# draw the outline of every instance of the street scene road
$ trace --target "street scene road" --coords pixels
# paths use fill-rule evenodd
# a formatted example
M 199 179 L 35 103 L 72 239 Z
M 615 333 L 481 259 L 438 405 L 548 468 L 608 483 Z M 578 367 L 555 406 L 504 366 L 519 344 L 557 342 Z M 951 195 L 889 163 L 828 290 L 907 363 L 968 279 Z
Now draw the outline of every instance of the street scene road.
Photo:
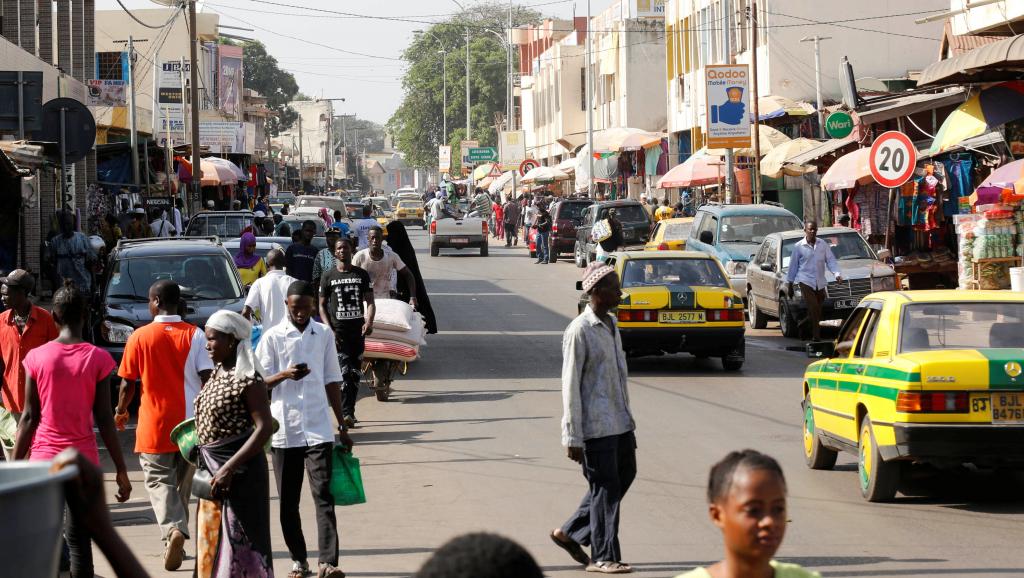
M 576 311 L 580 270 L 565 262 L 537 266 L 522 247 L 507 249 L 493 245 L 489 258 L 453 251 L 429 258 L 424 233 L 411 231 L 440 328 L 406 375 L 397 378 L 389 403 L 379 403 L 366 390 L 359 402 L 360 426 L 352 431 L 366 486 L 367 504 L 337 509 L 341 540 L 341 566 L 348 576 L 398 577 L 411 575 L 438 545 L 463 532 L 483 530 L 501 533 L 527 547 L 549 576 L 582 576 L 582 568 L 551 543 L 547 535 L 575 509 L 586 488 L 578 466 L 566 458 L 559 441 L 561 335 Z M 938 483 L 923 473 L 912 493 L 889 504 L 866 503 L 858 493 L 854 458 L 841 454 L 835 471 L 810 471 L 802 462 L 800 380 L 808 361 L 802 353 L 785 349 L 800 342 L 782 338 L 773 322 L 768 329 L 747 332 L 747 361 L 740 373 L 724 373 L 718 360 L 699 361 L 687 355 L 630 359 L 629 395 L 637 423 L 638 478 L 622 503 L 622 555 L 641 576 L 668 577 L 721 558 L 721 537 L 707 517 L 706 486 L 709 467 L 733 449 L 755 448 L 779 459 L 788 481 L 790 526 L 778 557 L 834 577 L 883 576 L 1013 576 L 1021 573 L 1019 544 L 1024 540 L 1024 513 L 1015 488 L 1020 479 L 965 472 Z M 128 504 L 110 504 L 116 527 L 153 575 L 162 575 L 162 549 L 136 460 L 128 459 L 136 491 Z M 284 576 L 290 564 L 277 521 L 277 496 L 272 487 L 271 515 L 275 572 Z M 312 504 L 304 487 L 302 513 L 306 537 L 315 535 Z M 191 572 L 195 544 L 190 540 L 181 573 Z M 103 557 L 97 556 L 97 574 L 112 577 Z M 124 435 L 121 445 L 131 448 L 131 435 Z

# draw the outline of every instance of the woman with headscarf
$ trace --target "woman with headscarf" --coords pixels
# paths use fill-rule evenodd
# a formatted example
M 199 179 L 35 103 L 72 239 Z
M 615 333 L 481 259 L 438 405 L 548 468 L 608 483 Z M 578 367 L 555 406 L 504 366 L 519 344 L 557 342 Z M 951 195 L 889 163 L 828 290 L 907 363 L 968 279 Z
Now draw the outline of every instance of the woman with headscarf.
M 249 286 L 259 278 L 263 276 L 267 273 L 267 267 L 264 259 L 256 253 L 256 239 L 254 234 L 250 232 L 246 232 L 241 235 L 239 248 L 234 258 L 235 264 L 240 274 L 244 286 Z
M 430 303 L 425 284 L 421 275 L 413 246 L 404 225 L 398 221 L 392 221 L 386 226 L 388 246 L 397 254 L 414 276 L 416 287 L 417 311 L 422 314 L 425 320 L 428 335 L 437 333 L 436 319 Z M 402 276 L 398 276 L 397 289 L 399 299 L 408 302 L 412 296 L 407 285 L 403 280 Z
M 213 477 L 210 485 L 212 498 L 199 500 L 196 576 L 200 578 L 257 577 L 274 576 L 270 533 L 269 482 L 268 468 L 263 448 L 272 435 L 273 425 L 269 404 L 269 393 L 252 349 L 250 322 L 237 313 L 222 310 L 215 313 L 206 323 L 207 350 L 216 368 L 195 401 L 195 419 L 200 463 Z
M 321 207 L 318 212 L 318 215 L 323 222 L 324 222 L 325 228 L 329 228 L 334 222 L 330 212 L 326 207 Z

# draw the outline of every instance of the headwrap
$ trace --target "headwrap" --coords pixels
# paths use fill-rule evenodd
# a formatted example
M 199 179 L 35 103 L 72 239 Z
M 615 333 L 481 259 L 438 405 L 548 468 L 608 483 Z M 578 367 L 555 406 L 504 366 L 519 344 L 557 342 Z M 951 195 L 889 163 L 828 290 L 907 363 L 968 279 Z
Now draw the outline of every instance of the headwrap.
M 230 335 L 238 340 L 238 344 L 236 348 L 236 362 L 234 373 L 236 378 L 251 378 L 258 374 L 262 376 L 264 372 L 255 357 L 253 350 L 251 337 L 252 327 L 250 322 L 240 314 L 226 310 L 219 310 L 211 316 L 206 323 L 206 327 Z
M 251 255 L 246 253 L 245 248 L 251 246 L 255 247 L 256 243 L 255 235 L 251 232 L 245 232 L 241 235 L 240 239 L 238 252 L 235 254 L 234 261 L 238 268 L 252 268 L 259 262 L 260 256 L 254 251 Z
M 323 221 L 327 227 L 331 226 L 333 223 L 333 217 L 330 213 L 326 207 L 321 207 L 318 212 L 318 215 Z
M 606 265 L 599 261 L 596 261 L 589 264 L 583 273 L 582 286 L 584 292 L 589 293 L 598 282 L 606 276 L 615 272 L 613 267 Z

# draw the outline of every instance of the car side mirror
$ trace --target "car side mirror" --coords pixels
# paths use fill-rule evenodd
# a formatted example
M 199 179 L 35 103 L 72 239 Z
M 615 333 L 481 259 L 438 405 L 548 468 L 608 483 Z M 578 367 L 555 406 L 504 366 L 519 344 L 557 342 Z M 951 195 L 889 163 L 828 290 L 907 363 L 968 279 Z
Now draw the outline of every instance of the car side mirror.
M 774 271 L 774 267 L 772 264 L 768 263 L 761 263 L 759 268 L 763 271 L 769 272 L 773 272 Z
M 877 257 L 879 261 L 883 262 L 887 262 L 890 258 L 891 254 L 888 249 L 882 249 L 877 252 Z
M 808 358 L 829 358 L 835 356 L 835 343 L 831 341 L 820 341 L 818 342 L 811 342 L 806 344 L 806 353 Z
M 582 281 L 577 281 L 576 280 L 575 285 L 576 290 L 581 291 L 583 290 L 583 285 Z
M 714 241 L 714 237 L 712 231 L 702 231 L 699 235 L 698 240 L 702 243 L 710 245 L 713 245 Z

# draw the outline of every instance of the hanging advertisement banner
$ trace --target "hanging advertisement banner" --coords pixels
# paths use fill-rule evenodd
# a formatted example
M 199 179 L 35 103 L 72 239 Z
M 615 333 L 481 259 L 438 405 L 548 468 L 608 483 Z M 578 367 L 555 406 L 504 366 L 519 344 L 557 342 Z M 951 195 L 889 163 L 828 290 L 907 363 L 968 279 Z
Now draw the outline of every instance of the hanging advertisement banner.
M 469 150 L 472 148 L 479 148 L 479 141 L 475 140 L 462 140 L 460 143 L 460 154 L 461 164 L 463 168 L 468 167 L 472 162 L 469 157 Z
M 126 81 L 122 80 L 98 80 L 92 79 L 86 81 L 88 90 L 88 100 L 87 105 L 92 106 L 126 106 Z
M 745 148 L 751 146 L 749 105 L 749 83 L 748 64 L 729 64 L 727 65 L 707 65 L 705 69 L 707 124 L 707 148 Z
M 246 153 L 246 123 L 238 122 L 204 122 L 199 122 L 199 142 L 201 147 L 209 147 L 209 153 Z
M 449 173 L 451 168 L 451 147 L 446 145 L 441 145 L 438 147 L 439 153 L 439 172 L 445 173 Z
M 161 146 L 168 144 L 173 147 L 185 144 L 184 107 L 182 76 L 190 74 L 190 65 L 187 61 L 183 63 L 179 60 L 162 62 L 158 82 L 157 109 L 154 113 L 154 129 L 156 138 Z M 169 137 L 171 142 L 167 143 Z
M 500 163 L 502 171 L 514 170 L 526 159 L 525 132 L 521 131 L 502 131 L 500 135 Z
M 241 120 L 242 108 L 243 54 L 243 48 L 239 46 L 222 45 L 218 47 L 219 60 L 218 75 L 218 108 L 229 116 Z

